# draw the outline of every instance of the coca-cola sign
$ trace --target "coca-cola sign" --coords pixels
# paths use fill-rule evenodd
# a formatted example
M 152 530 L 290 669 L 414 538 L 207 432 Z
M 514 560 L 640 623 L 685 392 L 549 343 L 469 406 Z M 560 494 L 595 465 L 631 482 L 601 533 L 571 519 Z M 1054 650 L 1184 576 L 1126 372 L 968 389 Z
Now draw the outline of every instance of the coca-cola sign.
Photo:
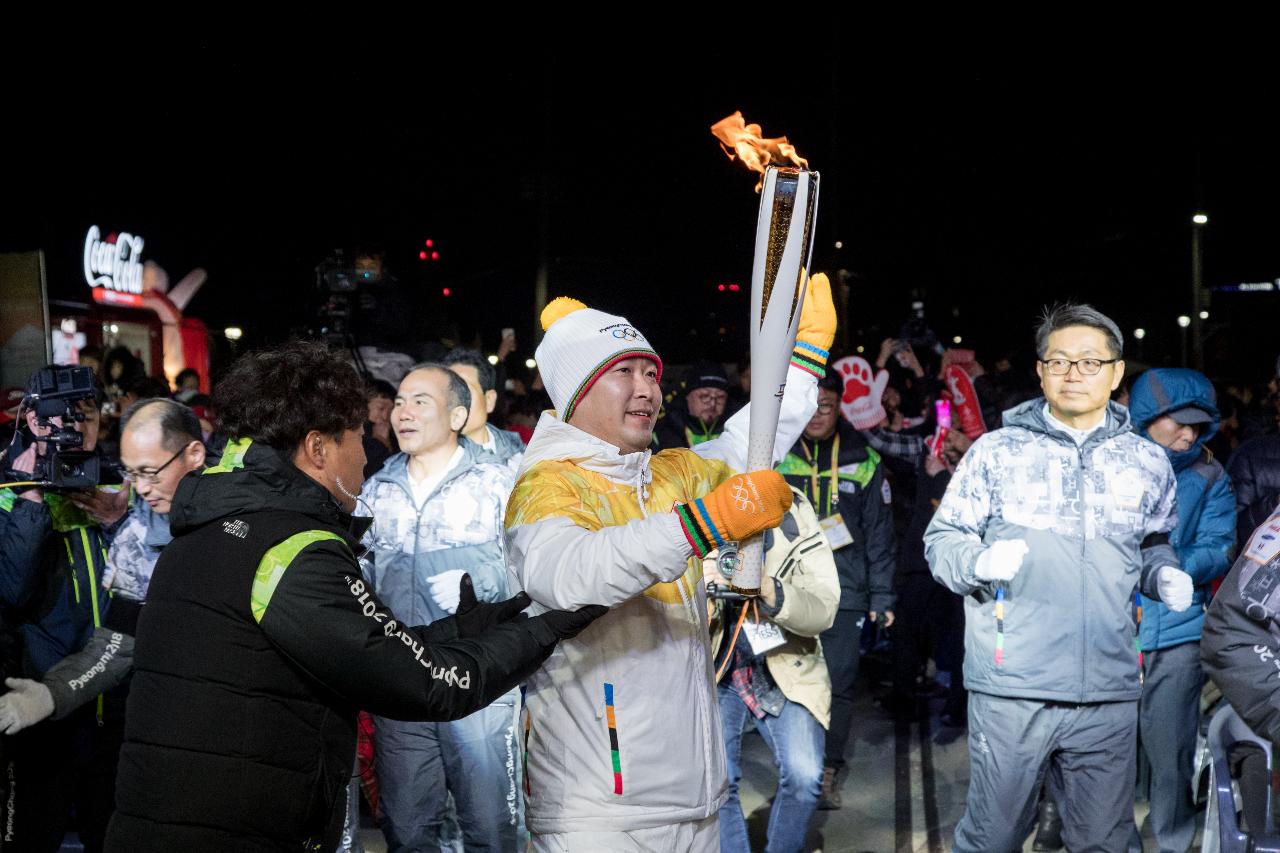
M 86 283 L 93 288 L 101 288 L 122 293 L 141 294 L 143 290 L 143 265 L 141 258 L 144 242 L 142 237 L 123 232 L 110 235 L 103 241 L 99 227 L 95 225 L 90 227 L 85 239 L 83 262 Z

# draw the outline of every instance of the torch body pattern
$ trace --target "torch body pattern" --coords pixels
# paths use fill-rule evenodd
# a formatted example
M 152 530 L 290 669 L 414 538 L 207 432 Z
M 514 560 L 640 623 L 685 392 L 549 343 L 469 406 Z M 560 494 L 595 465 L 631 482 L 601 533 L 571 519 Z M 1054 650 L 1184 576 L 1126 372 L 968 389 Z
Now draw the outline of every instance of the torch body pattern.
M 769 167 L 765 174 L 758 217 L 751 292 L 750 341 L 752 372 L 747 468 L 752 471 L 772 468 L 778 422 L 788 368 L 792 364 L 820 378 L 827 355 L 813 345 L 795 342 L 809 273 L 820 175 L 804 169 Z M 750 595 L 758 594 L 764 559 L 762 539 L 758 536 L 742 544 L 740 561 L 730 584 L 735 591 Z

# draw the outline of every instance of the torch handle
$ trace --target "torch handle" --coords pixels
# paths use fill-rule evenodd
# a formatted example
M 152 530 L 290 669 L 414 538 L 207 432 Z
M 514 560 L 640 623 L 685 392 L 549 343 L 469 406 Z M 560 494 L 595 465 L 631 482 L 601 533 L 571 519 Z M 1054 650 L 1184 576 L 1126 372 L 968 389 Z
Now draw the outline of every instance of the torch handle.
M 740 544 L 739 561 L 730 585 L 732 590 L 743 595 L 755 596 L 759 594 L 764 561 L 764 547 L 763 536 L 755 536 Z M 761 429 L 757 430 L 756 425 L 758 421 L 756 409 L 753 404 L 747 456 L 747 468 L 751 471 L 772 468 L 773 446 L 775 440 L 779 407 L 772 406 L 772 427 L 766 429 L 767 421 L 761 424 Z M 766 407 L 765 417 L 770 413 Z

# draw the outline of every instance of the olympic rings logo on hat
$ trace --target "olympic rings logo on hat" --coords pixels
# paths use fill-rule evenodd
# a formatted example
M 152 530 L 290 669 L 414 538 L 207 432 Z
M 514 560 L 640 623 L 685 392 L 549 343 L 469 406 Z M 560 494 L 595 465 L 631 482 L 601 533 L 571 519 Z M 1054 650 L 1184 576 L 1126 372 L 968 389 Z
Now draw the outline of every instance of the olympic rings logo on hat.
M 637 341 L 643 339 L 642 335 L 634 328 L 626 324 L 616 324 L 599 329 L 599 333 L 610 332 L 615 339 L 630 341 Z

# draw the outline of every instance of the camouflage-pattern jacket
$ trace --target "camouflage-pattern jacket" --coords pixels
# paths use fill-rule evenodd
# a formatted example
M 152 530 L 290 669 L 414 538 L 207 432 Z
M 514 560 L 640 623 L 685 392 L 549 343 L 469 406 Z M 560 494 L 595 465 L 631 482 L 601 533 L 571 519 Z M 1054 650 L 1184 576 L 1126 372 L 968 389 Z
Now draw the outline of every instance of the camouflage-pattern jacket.
M 173 538 L 169 530 L 168 517 L 154 511 L 141 496 L 136 496 L 130 511 L 114 537 L 107 555 L 103 586 L 113 594 L 139 602 L 144 601 L 154 567 L 163 549 Z
M 508 597 L 503 523 L 505 503 L 514 485 L 515 473 L 507 464 L 498 462 L 474 443 L 462 438 L 463 459 L 419 506 L 415 505 L 408 474 L 408 457 L 404 452 L 392 456 L 364 486 L 356 515 L 372 516 L 374 521 L 361 543 L 368 549 L 360 559 L 362 570 L 380 598 L 405 624 L 424 625 L 449 615 L 432 599 L 428 577 L 457 568 L 469 572 L 480 600 L 499 601 Z
M 1141 693 L 1135 593 L 1158 600 L 1158 568 L 1181 565 L 1167 536 L 1177 523 L 1175 475 L 1162 447 L 1131 432 L 1128 409 L 1110 403 L 1105 422 L 1079 444 L 1050 417 L 1043 399 L 1035 399 L 1004 413 L 1005 427 L 980 437 L 962 460 L 924 536 L 926 556 L 937 580 L 966 597 L 965 686 L 974 691 L 1009 697 L 1083 703 L 1137 699 Z M 1014 579 L 1004 584 L 985 583 L 973 574 L 979 555 L 995 541 L 1022 538 L 1030 549 Z M 997 588 L 1003 588 L 1003 602 L 997 602 Z

